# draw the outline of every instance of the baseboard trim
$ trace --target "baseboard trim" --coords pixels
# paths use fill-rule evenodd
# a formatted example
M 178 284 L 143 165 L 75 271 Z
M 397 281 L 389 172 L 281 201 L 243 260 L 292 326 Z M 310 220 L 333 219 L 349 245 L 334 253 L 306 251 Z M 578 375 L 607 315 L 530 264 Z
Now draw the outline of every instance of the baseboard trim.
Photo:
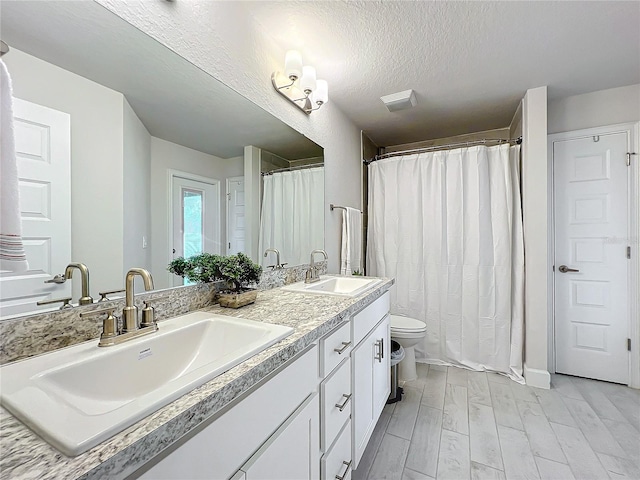
M 550 389 L 550 376 L 549 372 L 545 370 L 529 368 L 525 363 L 524 368 L 524 377 L 527 385 L 533 387 L 545 389 Z

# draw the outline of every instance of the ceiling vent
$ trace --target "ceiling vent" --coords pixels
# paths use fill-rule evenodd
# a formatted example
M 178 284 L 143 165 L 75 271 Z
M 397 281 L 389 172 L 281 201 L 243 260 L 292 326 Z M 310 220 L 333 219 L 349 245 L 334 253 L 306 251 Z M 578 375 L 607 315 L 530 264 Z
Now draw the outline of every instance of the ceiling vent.
M 380 97 L 383 102 L 389 111 L 392 112 L 409 108 L 416 106 L 417 102 L 415 94 L 413 90 L 408 90 L 400 92 Z

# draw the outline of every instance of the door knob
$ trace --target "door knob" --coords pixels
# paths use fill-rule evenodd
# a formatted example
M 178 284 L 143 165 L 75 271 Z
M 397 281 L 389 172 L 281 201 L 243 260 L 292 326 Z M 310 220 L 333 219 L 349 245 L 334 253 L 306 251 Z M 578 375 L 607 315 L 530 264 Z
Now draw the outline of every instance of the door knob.
M 562 273 L 573 272 L 579 272 L 579 270 L 570 268 L 565 265 L 561 265 L 558 270 Z

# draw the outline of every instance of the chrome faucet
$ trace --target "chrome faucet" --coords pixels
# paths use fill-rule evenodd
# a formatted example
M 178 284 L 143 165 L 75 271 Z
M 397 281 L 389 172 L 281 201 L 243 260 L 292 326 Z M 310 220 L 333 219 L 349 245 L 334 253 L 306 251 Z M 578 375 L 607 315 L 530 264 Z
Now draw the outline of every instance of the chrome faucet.
M 274 252 L 276 255 L 276 265 L 272 266 L 270 266 L 274 269 L 282 269 L 287 264 L 281 264 L 280 259 L 280 251 L 274 248 L 269 248 L 265 250 L 264 255 L 265 259 L 267 257 L 269 252 Z
M 151 306 L 144 309 L 151 308 L 150 314 L 145 315 L 152 318 L 143 318 L 142 324 L 138 327 L 138 308 L 134 303 L 134 281 L 136 274 L 142 277 L 146 291 L 152 290 L 154 287 L 152 276 L 147 270 L 140 268 L 132 268 L 127 273 L 125 279 L 125 306 L 123 310 L 123 333 L 133 332 L 141 328 L 156 326 L 153 317 L 153 311 Z
M 148 300 L 144 301 L 145 306 L 142 310 L 142 321 L 138 325 L 138 309 L 134 303 L 134 280 L 137 275 L 141 276 L 144 282 L 145 290 L 152 290 L 154 287 L 152 276 L 147 270 L 140 268 L 132 268 L 127 273 L 125 279 L 125 306 L 123 310 L 122 321 L 123 325 L 121 331 L 118 327 L 118 318 L 114 315 L 115 307 L 109 307 L 89 312 L 84 312 L 79 315 L 82 317 L 89 317 L 106 314 L 106 316 L 103 320 L 103 331 L 98 346 L 102 347 L 115 345 L 137 337 L 152 333 L 159 329 L 154 317 L 154 310 L 150 303 L 154 300 Z
M 312 251 L 310 257 L 310 266 L 306 273 L 305 279 L 305 283 L 313 283 L 319 281 L 320 279 L 318 271 L 318 267 L 315 267 L 314 254 L 319 253 L 323 255 L 325 260 L 328 260 L 328 256 L 326 252 L 322 250 L 317 249 Z
M 86 265 L 82 263 L 71 263 L 66 266 L 64 277 L 66 281 L 72 278 L 73 270 L 75 268 L 79 270 L 81 274 L 81 279 L 82 283 L 81 288 L 82 290 L 81 297 L 79 300 L 79 305 L 87 305 L 93 303 L 93 299 L 90 295 L 89 288 L 89 271 Z M 61 282 L 54 282 L 57 283 L 63 283 Z

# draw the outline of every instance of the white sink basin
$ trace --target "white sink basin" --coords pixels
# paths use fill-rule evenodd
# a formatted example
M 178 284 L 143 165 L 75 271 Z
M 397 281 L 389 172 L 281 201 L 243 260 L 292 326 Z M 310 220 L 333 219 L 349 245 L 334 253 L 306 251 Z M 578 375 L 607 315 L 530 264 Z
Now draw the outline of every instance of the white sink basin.
M 161 322 L 158 332 L 112 347 L 98 348 L 96 340 L 8 365 L 0 368 L 0 403 L 47 441 L 67 455 L 75 456 L 98 444 L 184 394 L 288 336 L 293 328 L 201 312 L 195 312 Z
M 374 287 L 383 280 L 374 278 L 367 278 L 355 276 L 323 276 L 319 281 L 308 284 L 301 282 L 282 287 L 285 290 L 303 293 L 344 296 L 351 297 L 357 296 Z

